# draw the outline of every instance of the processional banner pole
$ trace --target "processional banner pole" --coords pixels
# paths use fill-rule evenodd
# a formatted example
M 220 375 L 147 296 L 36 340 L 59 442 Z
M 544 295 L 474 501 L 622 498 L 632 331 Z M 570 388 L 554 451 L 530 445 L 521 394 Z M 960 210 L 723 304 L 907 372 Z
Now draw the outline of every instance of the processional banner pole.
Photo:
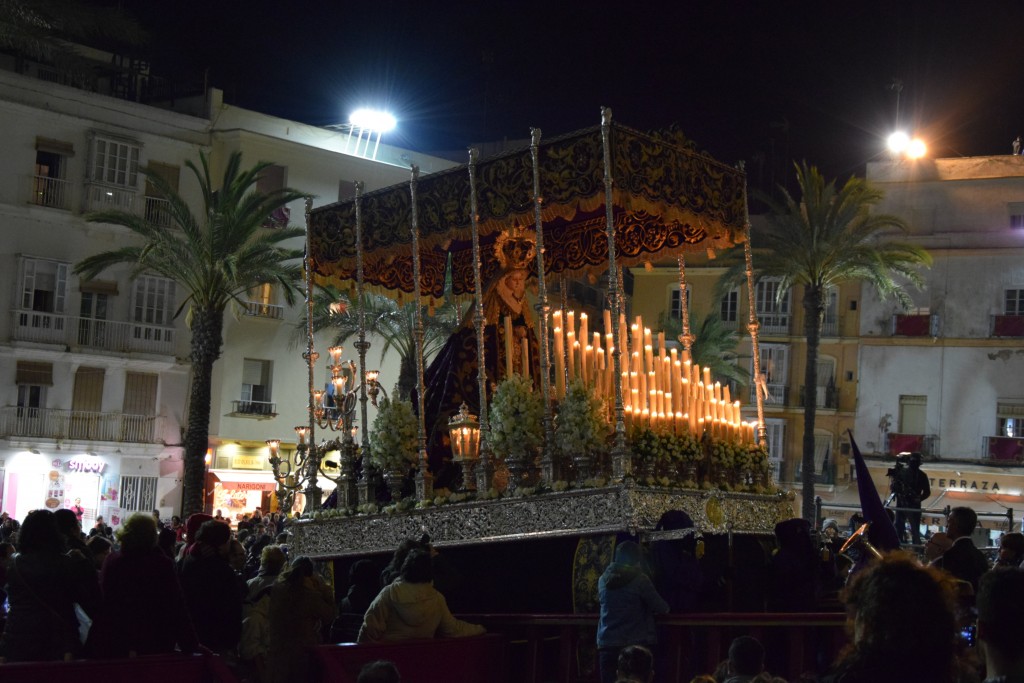
M 679 338 L 684 350 L 682 361 L 691 360 L 691 354 L 694 337 L 691 333 L 690 327 L 686 278 L 686 269 L 685 254 L 679 254 L 678 259 L 679 280 L 680 292 L 680 310 L 682 326 L 682 333 Z
M 418 223 L 417 189 L 419 173 L 419 166 L 414 164 L 411 168 L 410 190 L 411 208 L 411 223 L 414 293 L 415 306 L 414 333 L 416 344 L 417 391 L 418 399 L 418 439 L 419 443 L 418 466 L 416 477 L 416 493 L 418 500 L 425 500 L 432 497 L 432 476 L 429 471 L 426 446 L 424 360 L 423 356 L 424 334 L 422 314 L 420 261 Z
M 550 370 L 551 363 L 548 332 L 548 317 L 549 309 L 545 276 L 542 207 L 543 199 L 540 194 L 539 147 L 542 132 L 540 128 L 531 128 L 531 153 L 533 176 L 533 192 L 536 239 L 536 253 L 538 276 L 538 300 L 536 306 L 540 324 L 540 364 L 541 388 L 544 405 L 544 421 L 545 441 L 541 463 L 541 480 L 549 486 L 555 479 L 553 450 L 554 446 L 553 415 Z M 529 372 L 524 367 L 524 374 Z
M 480 433 L 479 462 L 475 472 L 477 490 L 481 493 L 487 492 L 491 484 L 491 456 L 489 430 L 487 388 L 487 383 L 484 342 L 484 327 L 486 322 L 483 310 L 483 285 L 481 273 L 481 256 L 479 240 L 479 221 L 475 172 L 479 151 L 471 146 L 468 150 L 469 161 L 468 166 L 470 190 L 470 204 L 472 233 L 473 267 L 475 289 L 474 312 L 473 318 L 477 343 L 479 406 L 479 425 Z
M 758 333 L 760 328 L 756 313 L 754 272 L 752 264 L 751 227 L 748 213 L 745 223 L 745 241 L 744 246 L 745 266 L 748 294 L 748 328 L 751 339 L 752 348 L 754 383 L 757 413 L 759 443 L 766 444 L 767 432 L 764 419 L 763 394 L 767 392 L 767 385 L 761 374 Z
M 305 204 L 306 247 L 304 255 L 306 324 L 307 350 L 304 356 L 307 362 L 308 396 L 307 413 L 309 427 L 306 458 L 304 463 L 296 463 L 296 470 L 301 473 L 302 464 L 306 466 L 308 479 L 305 491 L 306 497 L 304 513 L 312 513 L 320 507 L 322 493 L 317 482 L 320 454 L 315 443 L 314 388 L 314 370 L 318 355 L 314 349 L 313 322 L 313 281 L 312 270 L 314 266 L 311 239 L 311 216 L 313 201 L 312 196 L 306 196 Z M 295 455 L 297 461 L 300 453 L 297 448 Z
M 611 299 L 613 325 L 617 325 L 622 305 L 621 294 L 618 283 L 619 275 L 616 264 L 616 251 L 613 209 L 613 181 L 611 165 L 610 131 L 612 116 L 611 108 L 601 107 L 601 126 L 605 193 L 606 227 L 609 255 L 608 259 L 609 289 L 614 293 Z M 631 463 L 626 446 L 621 374 L 621 344 L 614 344 L 612 356 L 614 374 L 613 379 L 615 399 L 615 444 L 612 450 L 613 479 L 620 482 L 631 474 Z

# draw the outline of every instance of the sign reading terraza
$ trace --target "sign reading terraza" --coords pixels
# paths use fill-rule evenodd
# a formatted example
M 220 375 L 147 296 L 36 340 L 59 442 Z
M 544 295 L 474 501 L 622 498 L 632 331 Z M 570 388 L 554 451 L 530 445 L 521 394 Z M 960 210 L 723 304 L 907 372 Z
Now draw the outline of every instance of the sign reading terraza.
M 996 480 L 982 480 L 957 478 L 929 477 L 929 482 L 930 486 L 942 489 L 992 491 L 996 492 L 1001 491 L 1000 483 Z

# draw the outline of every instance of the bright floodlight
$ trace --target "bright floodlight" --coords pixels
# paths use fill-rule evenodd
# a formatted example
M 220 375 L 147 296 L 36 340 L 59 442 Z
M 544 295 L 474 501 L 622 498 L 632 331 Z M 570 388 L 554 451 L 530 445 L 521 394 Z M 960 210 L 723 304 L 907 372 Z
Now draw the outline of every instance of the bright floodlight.
M 350 123 L 356 127 L 373 131 L 379 133 L 387 132 L 394 128 L 397 122 L 394 116 L 386 112 L 368 109 L 359 109 L 350 114 Z
M 904 132 L 899 131 L 892 133 L 888 138 L 887 143 L 890 151 L 897 154 L 903 153 L 907 148 L 910 143 L 910 137 Z
M 927 149 L 926 145 L 920 138 L 915 138 L 909 142 L 906 151 L 906 156 L 911 159 L 917 159 L 925 156 Z

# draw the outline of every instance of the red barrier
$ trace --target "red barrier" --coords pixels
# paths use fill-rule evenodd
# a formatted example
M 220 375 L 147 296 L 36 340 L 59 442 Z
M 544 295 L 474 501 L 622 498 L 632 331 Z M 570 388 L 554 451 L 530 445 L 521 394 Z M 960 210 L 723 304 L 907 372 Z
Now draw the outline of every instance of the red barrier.
M 238 683 L 237 679 L 219 657 L 211 655 L 197 655 L 174 654 L 144 656 L 128 659 L 56 661 L 52 662 L 24 662 L 0 664 L 0 680 L 4 683 L 51 683 L 55 681 L 93 681 L 105 683 Z
M 687 682 L 696 673 L 711 673 L 726 654 L 732 639 L 740 635 L 753 635 L 765 645 L 767 670 L 791 680 L 799 680 L 803 673 L 823 674 L 846 643 L 845 615 L 841 613 L 715 613 L 708 614 L 666 615 L 657 619 L 662 638 L 658 655 L 658 680 L 667 683 Z M 595 683 L 598 679 L 594 641 L 598 615 L 521 615 L 471 614 L 458 617 L 486 626 L 490 633 L 504 634 L 508 639 L 513 680 L 534 683 L 541 681 L 557 681 L 561 683 Z
M 379 660 L 387 660 L 396 664 L 403 680 L 412 680 L 418 683 L 451 683 L 455 681 L 487 681 L 491 683 L 508 683 L 507 641 L 500 635 L 487 634 L 472 637 L 414 640 L 377 644 L 341 644 L 316 646 L 314 651 L 321 668 L 320 680 L 326 683 L 355 683 L 359 672 L 366 663 Z

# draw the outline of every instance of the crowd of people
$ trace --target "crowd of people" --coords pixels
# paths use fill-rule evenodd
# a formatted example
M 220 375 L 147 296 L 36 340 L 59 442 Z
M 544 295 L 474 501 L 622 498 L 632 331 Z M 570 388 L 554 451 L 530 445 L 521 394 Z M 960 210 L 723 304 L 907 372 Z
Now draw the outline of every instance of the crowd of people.
M 73 510 L 36 510 L 20 523 L 0 515 L 0 577 L 7 617 L 0 638 L 0 658 L 6 662 L 128 657 L 179 651 L 219 654 L 245 680 L 260 683 L 309 680 L 313 673 L 309 647 L 324 642 L 385 643 L 411 639 L 481 635 L 485 629 L 452 616 L 443 591 L 453 574 L 426 537 L 401 543 L 382 572 L 368 559 L 351 564 L 346 591 L 337 595 L 309 557 L 291 557 L 282 518 L 255 514 L 234 530 L 225 520 L 202 514 L 162 523 L 158 514 L 132 514 L 114 534 L 101 517 L 86 534 Z M 841 584 L 840 596 L 848 617 L 849 641 L 820 683 L 931 681 L 939 683 L 1024 683 L 1024 657 L 1015 646 L 1024 631 L 1024 534 L 1004 533 L 994 568 L 971 540 L 978 518 L 970 508 L 952 508 L 943 534 L 931 534 L 920 557 L 901 550 L 879 553 L 842 545 L 837 524 L 827 519 L 820 531 L 801 518 L 779 523 L 768 573 L 768 609 L 782 613 L 819 610 L 823 584 Z M 658 530 L 675 532 L 675 541 L 652 543 L 649 548 L 629 539 L 618 544 L 613 559 L 599 578 L 598 664 L 601 683 L 651 683 L 670 654 L 658 649 L 663 637 L 656 615 L 692 611 L 702 586 L 700 538 L 686 514 L 676 511 L 664 515 Z M 693 678 L 702 683 L 779 683 L 783 679 L 766 672 L 766 652 L 779 644 L 744 635 L 736 638 L 718 669 Z M 364 682 L 401 680 L 393 663 L 373 662 L 359 679 Z M 848 554 L 857 560 L 850 571 L 838 571 L 836 559 Z
M 796 518 L 776 525 L 776 544 L 769 573 L 769 611 L 797 612 L 819 610 L 822 585 L 840 583 L 839 597 L 847 615 L 848 643 L 824 676 L 802 678 L 823 683 L 904 683 L 910 681 L 948 683 L 1024 683 L 1024 653 L 1018 645 L 1024 632 L 1024 534 L 1013 532 L 1001 536 L 998 558 L 992 565 L 972 541 L 978 517 L 970 507 L 950 509 L 945 532 L 931 536 L 921 557 L 904 549 L 881 552 L 872 547 L 867 532 L 858 543 L 844 543 L 834 520 L 825 520 L 818 542 L 809 522 Z M 655 552 L 644 554 L 636 543 L 629 541 L 618 544 L 615 556 L 599 580 L 601 610 L 597 636 L 601 683 L 646 683 L 657 679 L 659 631 L 654 617 L 672 609 L 660 593 L 674 590 L 671 582 L 665 583 Z M 733 640 L 728 657 L 715 671 L 696 676 L 692 683 L 776 683 L 784 680 L 765 671 L 765 645 L 746 634 Z M 836 570 L 840 549 L 846 566 Z

